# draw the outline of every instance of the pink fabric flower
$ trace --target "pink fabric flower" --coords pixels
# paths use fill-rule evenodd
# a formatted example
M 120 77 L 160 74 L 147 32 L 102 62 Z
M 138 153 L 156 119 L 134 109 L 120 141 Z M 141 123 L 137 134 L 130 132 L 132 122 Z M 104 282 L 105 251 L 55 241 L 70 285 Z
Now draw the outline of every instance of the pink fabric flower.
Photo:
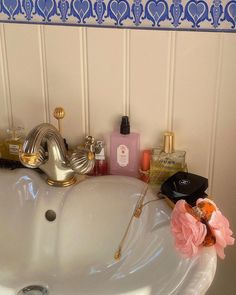
M 196 255 L 201 247 L 207 233 L 207 229 L 205 224 L 201 223 L 198 219 L 189 213 L 188 214 L 187 206 L 190 206 L 183 200 L 179 200 L 176 204 L 172 213 L 171 222 L 171 229 L 175 239 L 175 246 L 180 252 L 184 254 L 184 256 L 189 258 Z
M 217 253 L 219 257 L 223 259 L 225 258 L 224 249 L 227 245 L 233 245 L 235 240 L 231 235 L 233 234 L 229 227 L 229 222 L 226 217 L 224 217 L 220 211 L 221 210 L 215 210 L 217 211 L 213 212 L 212 216 L 209 222 L 208 223 L 216 239 L 215 248 Z
M 209 225 L 212 232 L 216 239 L 216 242 L 214 246 L 218 255 L 221 259 L 225 259 L 224 248 L 228 245 L 233 245 L 235 240 L 231 235 L 233 234 L 229 227 L 229 223 L 228 219 L 224 216 L 223 216 L 221 212 L 213 201 L 206 198 L 207 199 L 200 199 L 196 202 L 198 206 L 201 202 L 208 202 L 214 205 L 216 209 L 212 214 L 208 222 L 208 226 Z

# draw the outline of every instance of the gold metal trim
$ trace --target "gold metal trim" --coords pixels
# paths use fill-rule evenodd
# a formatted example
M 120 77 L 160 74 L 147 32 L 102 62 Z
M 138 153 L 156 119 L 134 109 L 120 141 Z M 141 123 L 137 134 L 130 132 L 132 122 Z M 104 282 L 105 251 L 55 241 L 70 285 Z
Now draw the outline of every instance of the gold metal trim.
M 37 153 L 25 153 L 20 150 L 19 153 L 19 157 L 22 162 L 26 164 L 34 166 L 34 165 L 38 164 L 39 160 L 39 154 Z
M 169 199 L 169 198 L 165 196 L 165 200 L 168 205 L 171 209 L 174 209 L 175 205 L 175 203 Z
M 122 256 L 122 252 L 124 244 L 131 226 L 132 222 L 134 218 L 138 218 L 140 217 L 142 213 L 143 207 L 152 202 L 157 201 L 164 199 L 164 196 L 160 193 L 157 194 L 155 199 L 148 201 L 145 204 L 144 201 L 145 197 L 147 193 L 149 187 L 148 184 L 146 184 L 136 204 L 135 208 L 128 224 L 125 232 L 114 255 L 114 259 L 117 261 L 119 261 L 120 260 Z M 161 195 L 161 197 L 158 196 Z
M 54 118 L 58 120 L 58 130 L 60 133 L 61 134 L 62 132 L 61 121 L 65 116 L 65 111 L 62 107 L 59 107 L 55 108 L 55 109 L 53 114 Z
M 51 179 L 47 179 L 47 181 L 48 185 L 58 187 L 67 187 L 76 183 L 77 180 L 76 177 L 73 176 L 73 177 L 68 180 L 64 181 L 56 181 Z
M 94 153 L 90 151 L 89 153 L 88 151 L 87 157 L 89 161 L 91 161 L 95 158 L 95 154 Z

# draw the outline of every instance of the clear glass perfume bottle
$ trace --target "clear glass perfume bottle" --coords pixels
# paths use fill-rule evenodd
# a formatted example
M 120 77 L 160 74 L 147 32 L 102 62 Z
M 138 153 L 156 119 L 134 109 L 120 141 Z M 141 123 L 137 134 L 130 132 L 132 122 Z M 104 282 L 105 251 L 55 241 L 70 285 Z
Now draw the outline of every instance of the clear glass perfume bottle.
M 185 159 L 186 151 L 174 151 L 174 132 L 165 132 L 164 135 L 164 148 L 156 148 L 152 150 L 152 154 L 150 166 L 150 184 L 155 185 L 160 185 L 172 175 L 179 171 L 186 171 L 186 166 Z
M 4 158 L 17 161 L 19 160 L 19 149 L 21 148 L 24 141 L 23 132 L 24 132 L 24 128 L 22 127 L 13 127 L 8 129 L 7 130 L 8 136 L 5 140 L 4 144 L 5 148 L 4 154 Z

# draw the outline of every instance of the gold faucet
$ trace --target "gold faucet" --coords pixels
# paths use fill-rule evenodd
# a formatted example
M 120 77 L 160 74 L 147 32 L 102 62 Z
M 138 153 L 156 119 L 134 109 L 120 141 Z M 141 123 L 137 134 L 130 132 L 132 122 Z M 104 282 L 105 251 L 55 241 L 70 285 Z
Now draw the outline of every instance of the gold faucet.
M 42 123 L 31 130 L 27 136 L 20 151 L 19 156 L 21 163 L 28 168 L 40 168 L 48 176 L 47 181 L 48 185 L 64 187 L 72 185 L 76 182 L 75 173 L 84 174 L 89 172 L 93 169 L 95 160 L 94 159 L 95 144 L 94 141 L 79 151 L 72 153 L 71 157 L 68 157 L 63 139 L 60 133 L 53 125 L 46 123 Z

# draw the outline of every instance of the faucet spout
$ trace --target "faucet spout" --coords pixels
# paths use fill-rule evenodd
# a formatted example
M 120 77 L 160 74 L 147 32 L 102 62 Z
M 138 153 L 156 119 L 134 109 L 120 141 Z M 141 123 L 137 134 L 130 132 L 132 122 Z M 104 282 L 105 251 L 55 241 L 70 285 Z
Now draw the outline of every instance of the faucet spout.
M 75 176 L 75 172 L 71 169 L 64 142 L 60 134 L 56 128 L 52 125 L 47 123 L 42 123 L 31 130 L 27 136 L 20 152 L 20 160 L 23 165 L 29 168 L 39 168 L 47 174 L 48 178 L 47 182 L 51 185 L 58 186 L 68 186 L 76 182 Z

